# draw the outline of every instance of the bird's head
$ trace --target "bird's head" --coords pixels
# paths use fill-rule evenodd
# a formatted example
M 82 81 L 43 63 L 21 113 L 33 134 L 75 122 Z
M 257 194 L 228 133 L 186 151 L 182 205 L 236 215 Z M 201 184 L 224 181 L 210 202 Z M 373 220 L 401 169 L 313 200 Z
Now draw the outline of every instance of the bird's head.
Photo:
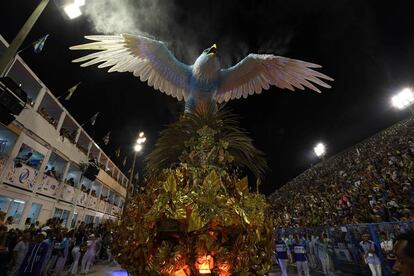
M 209 80 L 217 78 L 219 70 L 220 70 L 220 65 L 219 60 L 217 54 L 217 46 L 218 45 L 214 44 L 212 46 L 204 50 L 194 63 L 193 70 L 195 76 L 200 79 L 204 79 Z

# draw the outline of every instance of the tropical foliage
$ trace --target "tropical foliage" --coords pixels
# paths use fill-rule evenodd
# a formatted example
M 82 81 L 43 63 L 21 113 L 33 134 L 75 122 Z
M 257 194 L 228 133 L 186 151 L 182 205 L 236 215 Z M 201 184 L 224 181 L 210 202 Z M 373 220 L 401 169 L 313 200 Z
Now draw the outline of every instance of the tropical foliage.
M 198 275 L 205 259 L 209 262 L 207 266 L 213 275 L 257 275 L 269 271 L 272 264 L 273 248 L 273 227 L 269 212 L 269 207 L 263 195 L 250 192 L 247 177 L 240 177 L 237 167 L 241 165 L 253 169 L 258 174 L 263 173 L 265 163 L 261 154 L 252 145 L 251 139 L 237 127 L 230 114 L 221 113 L 217 114 L 208 113 L 204 115 L 200 114 L 186 115 L 163 132 L 155 150 L 149 158 L 148 168 L 151 172 L 145 187 L 131 201 L 127 206 L 126 215 L 114 229 L 115 243 L 113 248 L 117 261 L 133 275 Z

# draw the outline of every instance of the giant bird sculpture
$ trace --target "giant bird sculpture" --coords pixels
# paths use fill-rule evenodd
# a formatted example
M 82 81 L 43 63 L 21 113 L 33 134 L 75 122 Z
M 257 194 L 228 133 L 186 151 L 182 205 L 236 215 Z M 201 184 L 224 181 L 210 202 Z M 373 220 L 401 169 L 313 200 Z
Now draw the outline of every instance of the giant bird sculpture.
M 314 91 L 321 92 L 314 84 L 327 88 L 331 87 L 321 79 L 333 81 L 333 79 L 313 69 L 321 66 L 299 60 L 284 57 L 265 54 L 250 54 L 234 66 L 222 70 L 217 53 L 217 48 L 215 44 L 209 48 L 205 49 L 192 65 L 188 65 L 181 62 L 173 55 L 163 42 L 155 40 L 140 35 L 123 34 L 114 36 L 100 35 L 86 36 L 85 38 L 96 42 L 70 47 L 71 50 L 95 50 L 99 51 L 74 60 L 73 62 L 81 62 L 82 67 L 98 64 L 98 68 L 109 67 L 109 72 L 131 72 L 142 81 L 147 81 L 153 88 L 185 102 L 185 111 L 190 113 L 199 108 L 216 102 L 221 103 L 234 99 L 245 98 L 250 95 L 261 93 L 263 89 L 267 90 L 272 85 L 293 91 L 297 88 L 302 90 L 306 87 Z

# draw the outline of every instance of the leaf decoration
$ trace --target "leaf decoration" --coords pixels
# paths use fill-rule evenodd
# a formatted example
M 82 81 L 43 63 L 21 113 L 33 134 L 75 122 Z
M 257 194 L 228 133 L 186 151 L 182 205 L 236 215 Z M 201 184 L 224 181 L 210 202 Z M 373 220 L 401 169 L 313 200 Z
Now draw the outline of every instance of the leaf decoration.
M 201 229 L 204 225 L 201 217 L 197 209 L 198 208 L 194 208 L 191 213 L 188 224 L 188 228 L 187 230 L 188 232 L 197 231 Z
M 169 174 L 166 181 L 165 181 L 163 186 L 165 191 L 174 194 L 177 190 L 177 186 L 175 178 L 173 174 L 171 174 L 173 173 Z
M 240 195 L 247 194 L 247 193 L 249 190 L 248 185 L 248 181 L 247 177 L 244 177 L 244 178 L 237 182 L 236 185 L 236 189 L 239 194 Z
M 204 179 L 203 184 L 204 188 L 209 190 L 212 193 L 216 193 L 219 191 L 221 184 L 220 178 L 216 172 L 215 170 L 212 170 L 208 176 Z

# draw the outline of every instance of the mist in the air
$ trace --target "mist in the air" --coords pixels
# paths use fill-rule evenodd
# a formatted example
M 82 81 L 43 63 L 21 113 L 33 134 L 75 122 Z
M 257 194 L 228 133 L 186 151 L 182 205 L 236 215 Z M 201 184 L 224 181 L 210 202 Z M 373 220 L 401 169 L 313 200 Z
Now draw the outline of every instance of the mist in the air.
M 240 4 L 239 10 L 234 9 L 235 1 L 231 3 L 227 2 L 198 1 L 183 3 L 170 0 L 87 0 L 84 8 L 84 12 L 90 23 L 92 31 L 96 34 L 120 34 L 125 32 L 144 35 L 155 39 L 165 41 L 176 57 L 186 63 L 192 63 L 195 59 L 205 48 L 209 47 L 214 43 L 218 44 L 220 60 L 223 67 L 231 66 L 251 52 L 282 54 L 286 53 L 293 33 L 288 26 L 284 25 L 283 32 L 279 31 L 275 17 L 271 16 L 256 16 L 248 13 L 250 9 L 247 4 Z M 237 27 L 237 20 L 251 22 L 258 26 L 257 34 L 260 45 L 255 49 L 248 48 L 247 34 Z M 272 26 L 272 32 L 263 32 L 263 26 Z M 269 11 L 269 7 L 264 6 L 262 11 L 265 13 Z M 240 14 L 232 14 L 235 10 Z M 281 10 L 278 15 L 283 15 Z
M 162 40 L 168 44 L 175 52 L 178 56 L 189 61 L 197 57 L 200 52 L 197 42 L 197 36 L 196 32 L 187 32 L 186 39 L 183 39 L 183 28 L 176 23 L 174 16 L 176 13 L 176 7 L 172 1 L 154 0 L 88 0 L 84 8 L 84 12 L 88 19 L 94 32 L 101 34 L 119 34 L 124 33 L 141 34 L 158 40 Z

